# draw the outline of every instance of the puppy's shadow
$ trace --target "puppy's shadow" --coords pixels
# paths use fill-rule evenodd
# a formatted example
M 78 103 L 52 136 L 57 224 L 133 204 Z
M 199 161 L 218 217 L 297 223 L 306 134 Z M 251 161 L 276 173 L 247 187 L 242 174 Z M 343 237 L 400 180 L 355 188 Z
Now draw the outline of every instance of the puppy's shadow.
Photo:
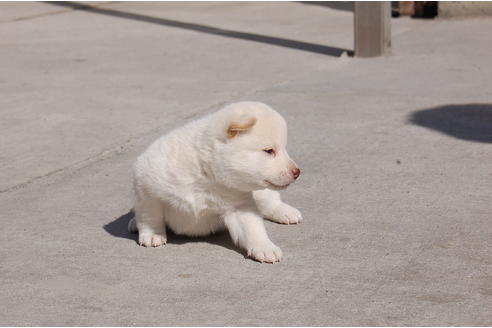
M 223 247 L 234 251 L 244 256 L 244 253 L 234 245 L 228 233 L 224 231 L 220 232 L 204 237 L 190 237 L 177 235 L 168 229 L 167 232 L 167 240 L 168 244 L 175 244 L 179 245 L 187 243 L 196 243 L 205 242 Z M 131 208 L 127 213 L 122 215 L 103 227 L 106 232 L 113 236 L 120 238 L 124 238 L 132 240 L 138 243 L 138 233 L 129 233 L 127 227 L 129 222 L 134 216 L 134 212 Z

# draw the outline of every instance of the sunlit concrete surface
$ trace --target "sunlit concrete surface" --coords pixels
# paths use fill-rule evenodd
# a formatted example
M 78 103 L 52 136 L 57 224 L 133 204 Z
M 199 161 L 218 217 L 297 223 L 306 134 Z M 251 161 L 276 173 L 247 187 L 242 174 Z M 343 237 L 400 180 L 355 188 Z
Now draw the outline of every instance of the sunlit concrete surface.
M 392 20 L 393 55 L 376 59 L 353 59 L 344 53 L 353 49 L 353 18 L 350 6 L 341 4 L 269 3 L 98 3 L 87 5 L 36 3 L 0 3 L 0 220 L 0 322 L 4 325 L 137 325 L 141 326 L 212 325 L 337 325 L 492 326 L 492 120 L 491 19 L 427 20 L 400 18 Z M 303 170 L 300 179 L 283 193 L 286 200 L 303 211 L 304 222 L 296 227 L 266 223 L 270 238 L 284 251 L 284 261 L 275 265 L 260 264 L 248 259 L 232 243 L 226 233 L 199 239 L 171 236 L 168 246 L 154 249 L 141 248 L 125 227 L 131 216 L 131 166 L 137 155 L 160 134 L 238 99 L 263 101 L 281 112 L 289 123 L 289 152 Z

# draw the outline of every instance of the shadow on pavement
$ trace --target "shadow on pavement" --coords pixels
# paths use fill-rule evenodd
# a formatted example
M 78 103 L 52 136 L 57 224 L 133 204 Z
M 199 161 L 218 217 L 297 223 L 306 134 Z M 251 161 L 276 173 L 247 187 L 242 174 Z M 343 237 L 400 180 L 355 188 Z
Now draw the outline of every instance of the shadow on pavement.
M 177 235 L 168 229 L 167 234 L 168 243 L 181 245 L 187 243 L 208 243 L 216 245 L 235 251 L 240 254 L 245 255 L 242 251 L 234 245 L 229 235 L 226 231 L 216 233 L 212 235 L 204 237 L 190 237 Z M 129 222 L 134 216 L 134 212 L 132 208 L 131 210 L 117 218 L 103 227 L 106 232 L 113 236 L 120 238 L 124 238 L 132 240 L 138 243 L 138 233 L 129 233 L 127 227 Z
M 131 208 L 127 213 L 122 215 L 111 222 L 107 224 L 103 227 L 105 231 L 112 235 L 116 237 L 130 239 L 138 243 L 138 234 L 130 233 L 128 230 L 128 223 L 134 216 L 134 212 Z
M 49 1 L 45 3 L 57 6 L 67 7 L 76 10 L 82 10 L 92 13 L 134 20 L 149 23 L 195 31 L 198 32 L 226 37 L 246 40 L 310 52 L 337 57 L 341 56 L 345 51 L 349 55 L 353 54 L 352 50 L 333 47 L 317 44 L 294 40 L 256 34 L 225 29 L 218 28 L 210 26 L 173 20 L 126 12 L 112 9 L 97 7 L 75 2 L 53 2 Z
M 464 104 L 460 105 L 445 105 L 413 112 L 409 118 L 411 123 L 438 131 L 454 137 L 460 139 L 477 142 L 488 143 L 492 143 L 492 104 Z
M 312 5 L 326 7 L 331 9 L 344 11 L 353 12 L 354 10 L 354 2 L 352 1 L 300 1 L 299 3 L 305 4 L 308 5 Z

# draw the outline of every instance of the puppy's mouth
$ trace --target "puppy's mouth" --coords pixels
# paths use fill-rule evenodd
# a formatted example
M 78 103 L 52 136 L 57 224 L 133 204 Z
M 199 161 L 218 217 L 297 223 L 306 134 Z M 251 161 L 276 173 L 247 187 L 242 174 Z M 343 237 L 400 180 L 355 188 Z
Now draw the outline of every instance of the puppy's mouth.
M 278 185 L 271 182 L 267 180 L 264 181 L 267 183 L 268 187 L 272 189 L 281 190 L 286 188 L 291 184 L 282 185 Z

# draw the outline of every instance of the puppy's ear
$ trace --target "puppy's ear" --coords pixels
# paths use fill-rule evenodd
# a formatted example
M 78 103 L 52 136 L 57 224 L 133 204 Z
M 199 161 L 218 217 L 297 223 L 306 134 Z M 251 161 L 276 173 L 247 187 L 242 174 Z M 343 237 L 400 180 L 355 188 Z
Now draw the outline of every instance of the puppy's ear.
M 228 138 L 234 138 L 238 133 L 247 131 L 251 129 L 256 123 L 256 118 L 250 115 L 243 115 L 235 119 L 228 125 L 226 133 Z

